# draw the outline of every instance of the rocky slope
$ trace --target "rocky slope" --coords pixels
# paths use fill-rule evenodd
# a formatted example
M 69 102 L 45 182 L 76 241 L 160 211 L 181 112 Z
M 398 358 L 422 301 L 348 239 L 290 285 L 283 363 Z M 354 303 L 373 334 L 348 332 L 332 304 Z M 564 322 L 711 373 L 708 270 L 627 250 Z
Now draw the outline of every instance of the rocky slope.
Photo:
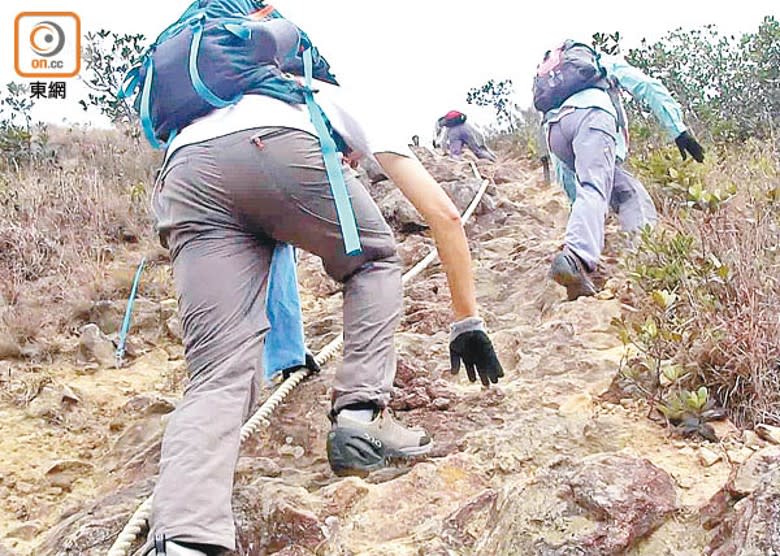
M 718 423 L 719 444 L 672 438 L 668 431 L 647 419 L 647 407 L 628 399 L 612 404 L 600 399 L 614 378 L 624 351 L 609 323 L 621 310 L 621 302 L 608 292 L 598 298 L 565 303 L 563 291 L 545 278 L 551 255 L 558 247 L 568 211 L 564 196 L 517 162 L 480 166 L 495 183 L 467 229 L 472 242 L 480 304 L 507 374 L 500 386 L 484 389 L 448 374 L 447 331 L 450 315 L 445 276 L 436 264 L 407 288 L 404 319 L 397 339 L 399 366 L 394 407 L 402 420 L 427 427 L 437 446 L 427 460 L 384 470 L 365 479 L 340 479 L 330 474 L 325 455 L 329 381 L 336 361 L 296 390 L 266 428 L 244 446 L 236 480 L 235 504 L 241 555 L 369 554 L 374 555 L 448 554 L 629 555 L 768 554 L 780 552 L 780 449 L 771 445 L 773 431 L 744 435 L 726 423 Z M 31 368 L 0 360 L 0 424 L 0 555 L 104 554 L 138 503 L 151 492 L 165 416 L 173 408 L 185 376 L 173 303 L 141 302 L 136 317 L 137 354 L 125 370 L 111 367 L 108 334 L 121 313 L 122 300 L 107 302 L 72 351 L 73 357 L 48 368 Z M 334 337 L 340 326 L 340 293 L 313 258 L 304 256 L 301 273 L 308 340 L 316 351 Z M 403 262 L 409 267 L 427 253 L 431 244 L 417 215 L 384 183 L 378 183 L 374 194 L 397 231 Z M 453 163 L 422 152 L 426 163 L 463 209 L 478 186 L 465 163 Z M 613 231 L 606 261 L 609 272 L 616 274 Z M 619 278 L 606 284 L 619 293 Z

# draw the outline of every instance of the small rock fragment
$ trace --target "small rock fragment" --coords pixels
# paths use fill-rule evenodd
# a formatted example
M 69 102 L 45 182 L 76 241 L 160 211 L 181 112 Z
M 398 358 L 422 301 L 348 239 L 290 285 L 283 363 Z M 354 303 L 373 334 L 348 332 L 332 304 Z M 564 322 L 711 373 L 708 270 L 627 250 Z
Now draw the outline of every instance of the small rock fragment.
M 744 430 L 742 436 L 742 441 L 744 442 L 745 446 L 756 449 L 760 448 L 762 446 L 762 442 L 759 436 L 755 431 L 749 430 Z
M 722 455 L 710 449 L 702 446 L 699 450 L 699 459 L 701 463 L 704 467 L 710 467 L 722 459 Z
M 759 437 L 771 443 L 776 445 L 780 444 L 780 427 L 763 424 L 757 426 L 755 430 Z
M 82 327 L 79 342 L 78 358 L 80 362 L 88 363 L 92 362 L 96 362 L 104 366 L 109 366 L 114 364 L 115 358 L 115 348 L 113 343 L 99 328 L 96 324 L 91 323 Z

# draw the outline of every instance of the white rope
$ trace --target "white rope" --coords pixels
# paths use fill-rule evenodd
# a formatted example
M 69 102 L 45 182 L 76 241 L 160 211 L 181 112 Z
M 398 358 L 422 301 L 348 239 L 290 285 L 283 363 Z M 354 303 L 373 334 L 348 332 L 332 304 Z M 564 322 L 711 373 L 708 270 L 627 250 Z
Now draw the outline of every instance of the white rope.
M 243 425 L 240 435 L 241 444 L 263 427 L 269 424 L 268 419 L 275 410 L 284 400 L 311 372 L 307 369 L 302 369 L 291 374 L 263 404 L 253 416 Z M 145 527 L 151 514 L 152 496 L 149 496 L 136 510 L 109 550 L 106 556 L 126 556 L 137 537 Z M 344 336 L 342 331 L 339 335 L 322 349 L 315 357 L 317 364 L 322 366 L 333 358 L 343 346 Z M 438 254 L 436 249 L 432 248 L 431 252 L 402 276 L 402 283 L 406 284 L 417 276 L 435 260 Z M 483 196 L 489 184 L 489 180 L 484 180 L 474 198 L 461 217 L 461 222 L 465 223 L 473 213 Z M 477 178 L 482 179 L 475 164 L 471 162 L 472 170 Z

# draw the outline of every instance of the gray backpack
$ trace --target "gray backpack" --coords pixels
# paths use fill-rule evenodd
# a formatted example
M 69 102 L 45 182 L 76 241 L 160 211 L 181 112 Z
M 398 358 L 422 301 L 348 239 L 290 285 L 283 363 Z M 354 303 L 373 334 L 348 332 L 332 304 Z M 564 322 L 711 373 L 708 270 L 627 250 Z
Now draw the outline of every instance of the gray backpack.
M 561 106 L 565 100 L 572 95 L 585 89 L 594 87 L 606 90 L 609 88 L 605 73 L 599 62 L 599 55 L 592 47 L 568 39 L 562 46 L 546 53 L 544 59 L 537 69 L 537 74 L 534 80 L 533 91 L 534 105 L 536 109 L 544 113 Z

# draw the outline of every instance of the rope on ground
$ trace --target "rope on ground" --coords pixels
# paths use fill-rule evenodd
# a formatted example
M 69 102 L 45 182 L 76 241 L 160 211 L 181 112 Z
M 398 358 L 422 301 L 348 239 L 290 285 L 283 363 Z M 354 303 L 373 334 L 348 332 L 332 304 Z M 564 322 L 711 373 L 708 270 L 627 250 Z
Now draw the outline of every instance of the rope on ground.
M 243 425 L 240 435 L 241 445 L 261 428 L 269 424 L 268 419 L 278 406 L 282 404 L 285 399 L 311 372 L 307 369 L 302 369 L 291 374 L 262 405 L 254 415 Z M 126 556 L 137 537 L 145 527 L 151 514 L 153 496 L 149 496 L 136 510 L 109 550 L 106 556 Z M 343 346 L 344 336 L 343 331 L 320 351 L 315 357 L 316 362 L 322 366 L 332 359 Z M 431 264 L 438 256 L 435 246 L 430 253 L 402 276 L 402 283 L 406 284 L 417 276 Z M 489 184 L 489 180 L 483 179 L 482 183 L 470 204 L 461 216 L 461 222 L 465 224 L 475 210 L 482 198 Z M 478 180 L 482 178 L 475 164 L 470 162 L 473 173 Z

